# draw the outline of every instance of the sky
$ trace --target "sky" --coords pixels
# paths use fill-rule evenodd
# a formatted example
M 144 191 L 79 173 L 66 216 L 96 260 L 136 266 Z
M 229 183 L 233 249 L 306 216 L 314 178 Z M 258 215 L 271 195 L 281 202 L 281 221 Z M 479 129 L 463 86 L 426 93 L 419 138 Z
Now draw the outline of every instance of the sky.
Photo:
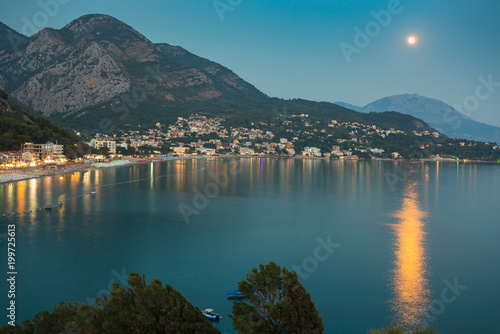
M 355 0 L 161 0 L 2 0 L 1 22 L 28 36 L 45 27 L 60 28 L 82 15 L 95 13 L 111 15 L 133 27 L 153 42 L 182 46 L 190 52 L 224 65 L 268 95 L 287 99 L 296 98 L 331 102 L 342 101 L 361 106 L 390 95 L 413 93 L 441 100 L 460 109 L 473 119 L 500 127 L 500 0 L 388 0 Z M 409 46 L 407 39 L 411 34 L 417 37 L 417 43 Z

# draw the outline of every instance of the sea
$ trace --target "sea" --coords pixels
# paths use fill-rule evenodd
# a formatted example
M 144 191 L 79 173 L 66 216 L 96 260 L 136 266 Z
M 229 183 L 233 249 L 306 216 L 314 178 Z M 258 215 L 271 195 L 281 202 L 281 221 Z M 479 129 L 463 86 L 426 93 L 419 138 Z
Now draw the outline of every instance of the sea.
M 61 176 L 50 176 L 0 185 L 0 255 L 4 278 L 0 287 L 2 304 L 1 325 L 7 324 L 11 300 L 15 301 L 16 324 L 63 301 L 93 303 L 96 297 L 108 294 L 112 281 L 126 284 L 129 271 L 145 274 L 147 282 L 155 278 L 171 285 L 202 310 L 210 307 L 223 316 L 215 326 L 223 333 L 234 333 L 230 317 L 233 302 L 226 297 L 253 268 L 272 262 L 297 272 L 322 318 L 326 333 L 365 333 L 370 329 L 398 323 L 407 328 L 428 324 L 443 333 L 500 333 L 500 165 L 495 163 L 363 161 L 214 157 L 158 162 L 89 170 Z M 15 297 L 9 295 L 13 278 Z M 13 237 L 16 245 L 8 245 L 8 239 Z

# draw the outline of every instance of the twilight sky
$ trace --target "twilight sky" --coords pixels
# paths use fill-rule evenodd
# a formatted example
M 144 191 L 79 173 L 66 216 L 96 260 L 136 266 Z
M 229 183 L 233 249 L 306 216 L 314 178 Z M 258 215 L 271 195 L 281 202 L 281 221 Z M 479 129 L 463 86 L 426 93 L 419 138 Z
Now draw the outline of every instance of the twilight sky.
M 196 54 L 224 65 L 268 95 L 284 98 L 302 98 L 319 101 L 342 101 L 362 106 L 376 99 L 395 94 L 414 93 L 442 100 L 451 105 L 465 105 L 463 109 L 471 118 L 500 127 L 500 0 L 391 0 L 387 1 L 371 0 L 364 1 L 340 0 L 144 0 L 2 0 L 0 20 L 12 28 L 27 35 L 46 27 L 60 28 L 81 15 L 93 13 L 107 14 L 125 22 L 153 41 L 179 45 Z M 418 43 L 411 47 L 406 41 L 410 34 L 417 36 Z

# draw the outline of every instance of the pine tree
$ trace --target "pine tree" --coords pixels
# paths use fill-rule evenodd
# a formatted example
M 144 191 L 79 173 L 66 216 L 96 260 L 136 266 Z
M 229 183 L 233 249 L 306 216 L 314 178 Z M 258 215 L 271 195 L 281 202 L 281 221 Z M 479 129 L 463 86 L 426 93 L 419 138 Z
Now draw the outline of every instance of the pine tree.
M 247 279 L 238 284 L 239 290 L 247 297 L 247 301 L 234 302 L 232 320 L 234 329 L 239 333 L 324 333 L 324 327 L 320 315 L 311 299 L 310 295 L 301 284 L 295 271 L 289 271 L 272 262 L 267 265 L 260 265 L 259 269 L 255 268 L 247 275 Z

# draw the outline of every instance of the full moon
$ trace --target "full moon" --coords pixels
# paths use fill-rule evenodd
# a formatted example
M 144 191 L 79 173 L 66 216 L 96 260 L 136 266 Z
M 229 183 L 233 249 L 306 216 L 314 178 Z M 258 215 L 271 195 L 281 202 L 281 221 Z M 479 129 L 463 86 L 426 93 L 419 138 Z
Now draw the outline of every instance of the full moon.
M 414 45 L 416 42 L 417 41 L 415 36 L 411 36 L 408 38 L 408 42 L 410 45 Z

